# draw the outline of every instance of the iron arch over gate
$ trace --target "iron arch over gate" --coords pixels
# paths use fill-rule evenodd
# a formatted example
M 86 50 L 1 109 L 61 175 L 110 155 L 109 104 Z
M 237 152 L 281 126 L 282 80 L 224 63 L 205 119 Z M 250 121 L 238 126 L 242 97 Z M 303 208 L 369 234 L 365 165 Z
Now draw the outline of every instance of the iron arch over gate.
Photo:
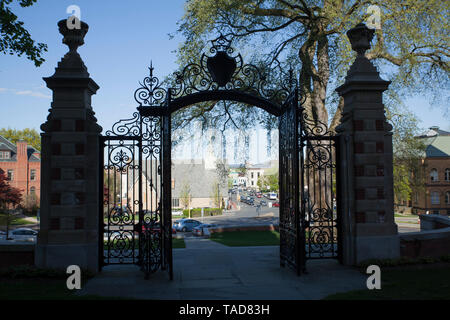
M 104 223 L 100 231 L 104 236 L 101 240 L 100 249 L 101 265 L 130 263 L 140 265 L 147 277 L 158 269 L 167 270 L 171 279 L 173 278 L 171 200 L 171 114 L 184 107 L 206 101 L 228 100 L 259 107 L 279 118 L 279 138 L 280 211 L 279 218 L 280 244 L 280 264 L 290 266 L 299 274 L 305 271 L 306 260 L 310 258 L 340 258 L 339 235 L 339 200 L 336 204 L 335 178 L 337 173 L 335 148 L 337 141 L 326 129 L 326 125 L 310 120 L 301 106 L 298 89 L 291 70 L 282 82 L 284 87 L 276 88 L 256 66 L 244 63 L 241 55 L 235 52 L 226 38 L 221 36 L 211 42 L 211 48 L 201 56 L 199 63 L 187 65 L 181 72 L 175 73 L 174 85 L 166 89 L 153 74 L 153 66 L 149 66 L 150 73 L 135 92 L 135 99 L 139 105 L 132 118 L 118 121 L 102 138 L 103 148 L 102 156 L 103 204 L 100 210 L 101 219 Z

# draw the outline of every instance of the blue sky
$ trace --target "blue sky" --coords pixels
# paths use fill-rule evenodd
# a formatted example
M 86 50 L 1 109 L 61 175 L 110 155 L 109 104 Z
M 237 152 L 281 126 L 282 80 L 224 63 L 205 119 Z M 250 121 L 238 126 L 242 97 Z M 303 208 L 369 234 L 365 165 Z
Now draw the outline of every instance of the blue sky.
M 118 119 L 129 118 L 135 110 L 136 105 L 133 95 L 139 83 L 148 73 L 147 67 L 152 59 L 155 67 L 155 73 L 162 79 L 176 69 L 176 56 L 173 52 L 182 39 L 178 36 L 170 40 L 168 34 L 173 34 L 178 29 L 176 24 L 183 14 L 184 0 L 156 1 L 135 0 L 131 1 L 40 0 L 30 8 L 17 8 L 15 12 L 37 42 L 45 42 L 48 46 L 48 51 L 44 56 L 46 60 L 41 67 L 36 68 L 33 63 L 24 57 L 0 55 L 0 126 L 21 129 L 28 127 L 39 130 L 40 123 L 45 122 L 51 102 L 51 91 L 45 87 L 42 77 L 52 76 L 57 63 L 68 50 L 61 42 L 62 38 L 56 25 L 59 20 L 67 17 L 66 8 L 74 4 L 81 8 L 81 19 L 89 24 L 90 29 L 85 38 L 85 45 L 78 49 L 92 77 L 101 87 L 91 101 L 100 125 L 107 130 Z M 424 97 L 411 97 L 405 101 L 409 107 L 422 121 L 421 125 L 425 128 L 435 125 L 450 131 L 450 118 L 444 116 L 441 107 L 430 107 L 429 103 Z

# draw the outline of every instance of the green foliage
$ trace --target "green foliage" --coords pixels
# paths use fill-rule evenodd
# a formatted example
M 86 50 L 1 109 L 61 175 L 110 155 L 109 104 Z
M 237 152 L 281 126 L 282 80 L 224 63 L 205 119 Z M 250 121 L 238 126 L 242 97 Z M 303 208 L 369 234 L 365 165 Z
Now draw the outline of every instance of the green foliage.
M 276 174 L 267 175 L 263 175 L 258 179 L 257 184 L 260 190 L 265 191 L 267 191 L 278 192 L 279 184 L 279 178 L 278 173 L 274 173 Z M 271 189 L 267 189 L 267 186 L 271 187 L 269 188 Z
M 394 193 L 396 204 L 404 200 L 406 201 L 412 198 L 412 194 L 423 190 L 425 181 L 421 164 L 421 159 L 424 155 L 425 150 L 425 146 L 421 140 L 416 138 L 419 134 L 418 120 L 414 115 L 407 112 L 399 106 L 396 106 L 387 111 L 386 115 L 388 120 L 393 126 L 393 143 L 394 153 L 393 157 Z
M 15 144 L 16 142 L 20 140 L 24 140 L 30 145 L 40 152 L 41 148 L 41 137 L 39 133 L 34 129 L 26 128 L 22 130 L 7 128 L 1 128 L 0 131 L 0 135 L 2 136 L 11 142 Z
M 208 41 L 221 33 L 232 39 L 234 45 L 243 55 L 246 62 L 262 67 L 270 75 L 280 75 L 292 66 L 296 74 L 300 75 L 300 85 L 305 97 L 304 107 L 310 118 L 328 122 L 332 131 L 339 122 L 342 109 L 342 99 L 332 90 L 342 83 L 355 55 L 345 34 L 349 29 L 367 18 L 368 5 L 377 5 L 381 11 L 381 29 L 376 31 L 372 47 L 365 55 L 383 71 L 383 77 L 392 81 L 387 96 L 393 97 L 387 103 L 387 108 L 395 108 L 403 98 L 418 93 L 433 97 L 436 103 L 446 101 L 449 76 L 449 26 L 450 2 L 439 0 L 374 0 L 370 1 L 318 0 L 307 1 L 263 0 L 191 0 L 186 3 L 184 16 L 179 23 L 179 32 L 186 40 L 178 52 L 180 66 L 194 62 L 207 47 Z M 258 125 L 270 128 L 276 127 L 276 119 L 265 112 L 239 104 L 222 105 L 214 102 L 198 107 L 186 108 L 175 116 L 175 127 L 182 127 L 195 118 L 211 126 L 221 128 L 234 123 L 228 116 L 236 120 L 237 126 L 242 129 Z M 270 81 L 279 86 L 279 79 Z
M 222 215 L 223 213 L 223 209 L 221 208 L 204 208 L 204 216 L 211 216 Z M 191 218 L 197 217 L 201 217 L 201 208 L 195 208 L 190 210 L 190 215 L 191 213 Z M 184 217 L 188 217 L 189 215 L 189 211 L 188 209 L 184 209 L 186 210 L 183 210 L 183 215 Z
M 257 231 L 249 230 L 247 231 L 234 231 L 222 232 L 218 233 L 216 232 L 212 233 L 210 239 L 224 245 L 233 247 L 238 246 L 275 246 L 279 245 L 280 237 L 279 232 L 267 230 L 263 231 Z
M 183 208 L 189 208 L 191 200 L 191 189 L 189 184 L 185 181 L 183 185 L 182 189 L 180 193 L 180 197 L 179 198 L 182 204 Z
M 24 22 L 16 20 L 19 18 L 10 10 L 12 9 L 8 6 L 12 4 L 13 0 L 0 0 L 0 52 L 12 55 L 16 53 L 19 57 L 24 54 L 30 60 L 34 62 L 35 66 L 40 66 L 45 60 L 42 56 L 43 53 L 47 51 L 47 45 L 43 43 L 35 43 L 30 34 L 24 27 Z M 19 0 L 18 2 L 21 7 L 30 7 L 38 0 Z

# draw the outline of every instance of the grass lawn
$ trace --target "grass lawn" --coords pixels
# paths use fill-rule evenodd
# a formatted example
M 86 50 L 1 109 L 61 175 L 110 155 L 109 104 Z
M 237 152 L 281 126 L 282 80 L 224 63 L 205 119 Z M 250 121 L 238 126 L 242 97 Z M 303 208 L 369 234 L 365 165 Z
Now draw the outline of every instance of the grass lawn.
M 210 238 L 210 240 L 215 241 L 224 245 L 229 246 L 264 246 L 279 245 L 279 241 L 280 237 L 278 232 L 274 231 L 232 231 L 234 232 L 213 233 Z
M 174 249 L 179 248 L 186 248 L 184 239 L 173 238 L 172 241 L 172 246 Z
M 5 300 L 53 300 L 57 299 L 68 300 L 80 300 L 115 299 L 91 295 L 87 296 L 80 296 L 76 295 L 77 290 L 71 290 L 67 289 L 66 282 L 68 276 L 64 270 L 50 269 L 43 269 L 30 266 L 14 266 L 0 269 L 0 301 Z M 82 270 L 82 280 L 81 289 L 84 285 L 93 274 Z
M 185 248 L 185 244 L 184 239 L 182 239 L 172 238 L 172 244 L 173 248 Z M 118 247 L 127 250 L 132 248 L 127 247 L 130 245 L 128 244 L 129 240 L 127 239 L 123 242 L 125 243 L 120 242 L 120 247 Z M 135 238 L 134 243 L 134 249 L 138 249 L 139 247 L 139 240 Z M 111 243 L 111 249 L 115 249 L 119 242 L 116 240 Z M 104 239 L 104 249 L 108 249 L 108 241 Z
M 418 218 L 418 215 L 406 214 L 394 213 L 394 217 L 410 218 Z
M 75 294 L 77 290 L 68 290 L 66 286 L 66 279 L 41 279 L 0 279 L 0 301 L 5 300 L 85 300 L 109 300 L 114 298 L 110 298 L 91 295 L 83 296 L 78 296 Z
M 32 222 L 26 220 L 22 218 L 13 218 L 11 222 L 10 221 L 10 226 L 23 225 L 34 224 L 36 223 Z M 0 214 L 0 226 L 6 226 L 6 215 L 2 214 Z
M 326 298 L 328 300 L 409 300 L 450 299 L 450 263 L 444 264 L 408 266 L 381 269 L 381 290 L 363 290 L 353 291 L 331 295 Z

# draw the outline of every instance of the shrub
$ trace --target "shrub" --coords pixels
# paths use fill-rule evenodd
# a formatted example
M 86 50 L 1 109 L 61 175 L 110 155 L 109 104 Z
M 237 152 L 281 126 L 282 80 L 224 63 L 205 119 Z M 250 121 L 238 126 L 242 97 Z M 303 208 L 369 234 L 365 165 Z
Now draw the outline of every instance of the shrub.
M 222 215 L 223 209 L 221 208 L 204 208 L 204 216 L 211 216 Z M 195 208 L 190 210 L 191 215 L 191 217 L 201 217 L 201 208 Z M 189 217 L 189 211 L 188 209 L 184 209 L 186 210 L 183 210 L 183 216 L 185 217 Z

